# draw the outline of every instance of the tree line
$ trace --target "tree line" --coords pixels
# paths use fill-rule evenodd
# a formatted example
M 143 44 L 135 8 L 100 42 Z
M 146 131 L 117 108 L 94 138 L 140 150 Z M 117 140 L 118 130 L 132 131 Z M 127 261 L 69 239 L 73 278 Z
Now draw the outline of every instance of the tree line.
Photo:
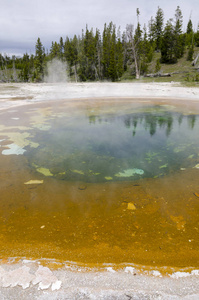
M 162 9 L 158 7 L 155 17 L 151 17 L 147 25 L 141 26 L 139 19 L 140 13 L 139 9 L 136 10 L 137 20 L 135 25 L 128 24 L 125 31 L 121 33 L 120 27 L 117 28 L 113 22 L 104 25 L 102 36 L 99 29 L 93 30 L 93 28 L 89 29 L 87 25 L 80 36 L 75 35 L 71 39 L 67 36 L 64 40 L 61 36 L 59 42 L 52 42 L 50 50 L 46 50 L 39 37 L 36 42 L 34 55 L 24 54 L 21 58 L 14 56 L 10 57 L 0 54 L 0 59 L 1 81 L 6 81 L 6 71 L 13 70 L 11 80 L 29 82 L 29 81 L 38 82 L 43 81 L 45 75 L 47 71 L 46 65 L 55 58 L 67 63 L 67 71 L 71 80 L 80 81 L 84 81 L 107 80 L 116 81 L 120 80 L 123 74 L 127 71 L 133 76 L 138 79 L 143 75 L 147 74 L 149 65 L 153 58 L 155 52 L 161 52 L 161 57 L 156 61 L 155 72 L 159 72 L 161 63 L 170 64 L 174 64 L 187 53 L 186 59 L 192 61 L 194 54 L 194 47 L 199 47 L 199 24 L 196 31 L 194 31 L 191 19 L 189 19 L 185 32 L 183 32 L 183 17 L 181 9 L 177 6 L 174 17 L 164 22 L 164 13 Z

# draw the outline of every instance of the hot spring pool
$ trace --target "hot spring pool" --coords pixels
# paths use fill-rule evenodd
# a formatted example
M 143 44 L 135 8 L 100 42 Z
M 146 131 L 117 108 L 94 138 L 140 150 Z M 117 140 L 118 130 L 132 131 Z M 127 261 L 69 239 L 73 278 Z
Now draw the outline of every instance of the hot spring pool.
M 105 99 L 91 100 L 69 100 L 27 105 L 0 112 L 0 178 L 1 198 L 0 205 L 0 257 L 17 257 L 54 259 L 92 265 L 112 264 L 117 265 L 126 264 L 162 267 L 199 268 L 199 106 L 193 105 L 188 108 L 176 101 L 136 99 Z

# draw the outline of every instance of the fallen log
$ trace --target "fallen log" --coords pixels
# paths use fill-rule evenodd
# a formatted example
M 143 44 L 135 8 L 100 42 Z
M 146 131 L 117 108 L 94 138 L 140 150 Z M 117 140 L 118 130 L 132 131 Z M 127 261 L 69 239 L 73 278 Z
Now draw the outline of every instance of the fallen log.
M 149 78 L 160 77 L 171 77 L 171 73 L 154 73 L 150 74 L 146 74 L 145 77 L 151 77 Z

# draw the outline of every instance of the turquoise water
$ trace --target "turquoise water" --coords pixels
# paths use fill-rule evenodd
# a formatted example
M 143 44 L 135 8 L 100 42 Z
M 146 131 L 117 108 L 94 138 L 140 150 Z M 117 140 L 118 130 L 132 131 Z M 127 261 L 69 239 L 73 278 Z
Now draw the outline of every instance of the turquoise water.
M 34 129 L 34 138 L 31 139 L 40 146 L 35 149 L 30 149 L 25 153 L 31 166 L 44 173 L 57 179 L 70 181 L 77 180 L 88 182 L 97 182 L 125 180 L 136 180 L 141 178 L 150 177 L 154 178 L 166 175 L 166 174 L 187 168 L 194 167 L 199 159 L 199 141 L 198 137 L 199 121 L 199 115 L 195 114 L 184 114 L 164 105 L 156 105 L 152 106 L 144 106 L 138 109 L 122 112 L 119 108 L 110 113 L 105 112 L 95 113 L 95 110 L 88 112 L 84 110 L 77 114 L 57 114 L 57 116 L 47 118 L 45 125 L 50 129 L 46 130 Z

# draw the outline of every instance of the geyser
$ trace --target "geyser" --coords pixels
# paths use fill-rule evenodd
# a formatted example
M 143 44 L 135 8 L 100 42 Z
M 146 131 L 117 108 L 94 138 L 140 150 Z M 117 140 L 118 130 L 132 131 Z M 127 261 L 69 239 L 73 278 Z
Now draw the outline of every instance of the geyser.
M 66 62 L 64 62 L 56 58 L 52 59 L 54 60 L 48 62 L 47 64 L 46 73 L 47 73 L 44 77 L 44 82 L 49 83 L 60 83 L 67 82 L 67 66 Z

